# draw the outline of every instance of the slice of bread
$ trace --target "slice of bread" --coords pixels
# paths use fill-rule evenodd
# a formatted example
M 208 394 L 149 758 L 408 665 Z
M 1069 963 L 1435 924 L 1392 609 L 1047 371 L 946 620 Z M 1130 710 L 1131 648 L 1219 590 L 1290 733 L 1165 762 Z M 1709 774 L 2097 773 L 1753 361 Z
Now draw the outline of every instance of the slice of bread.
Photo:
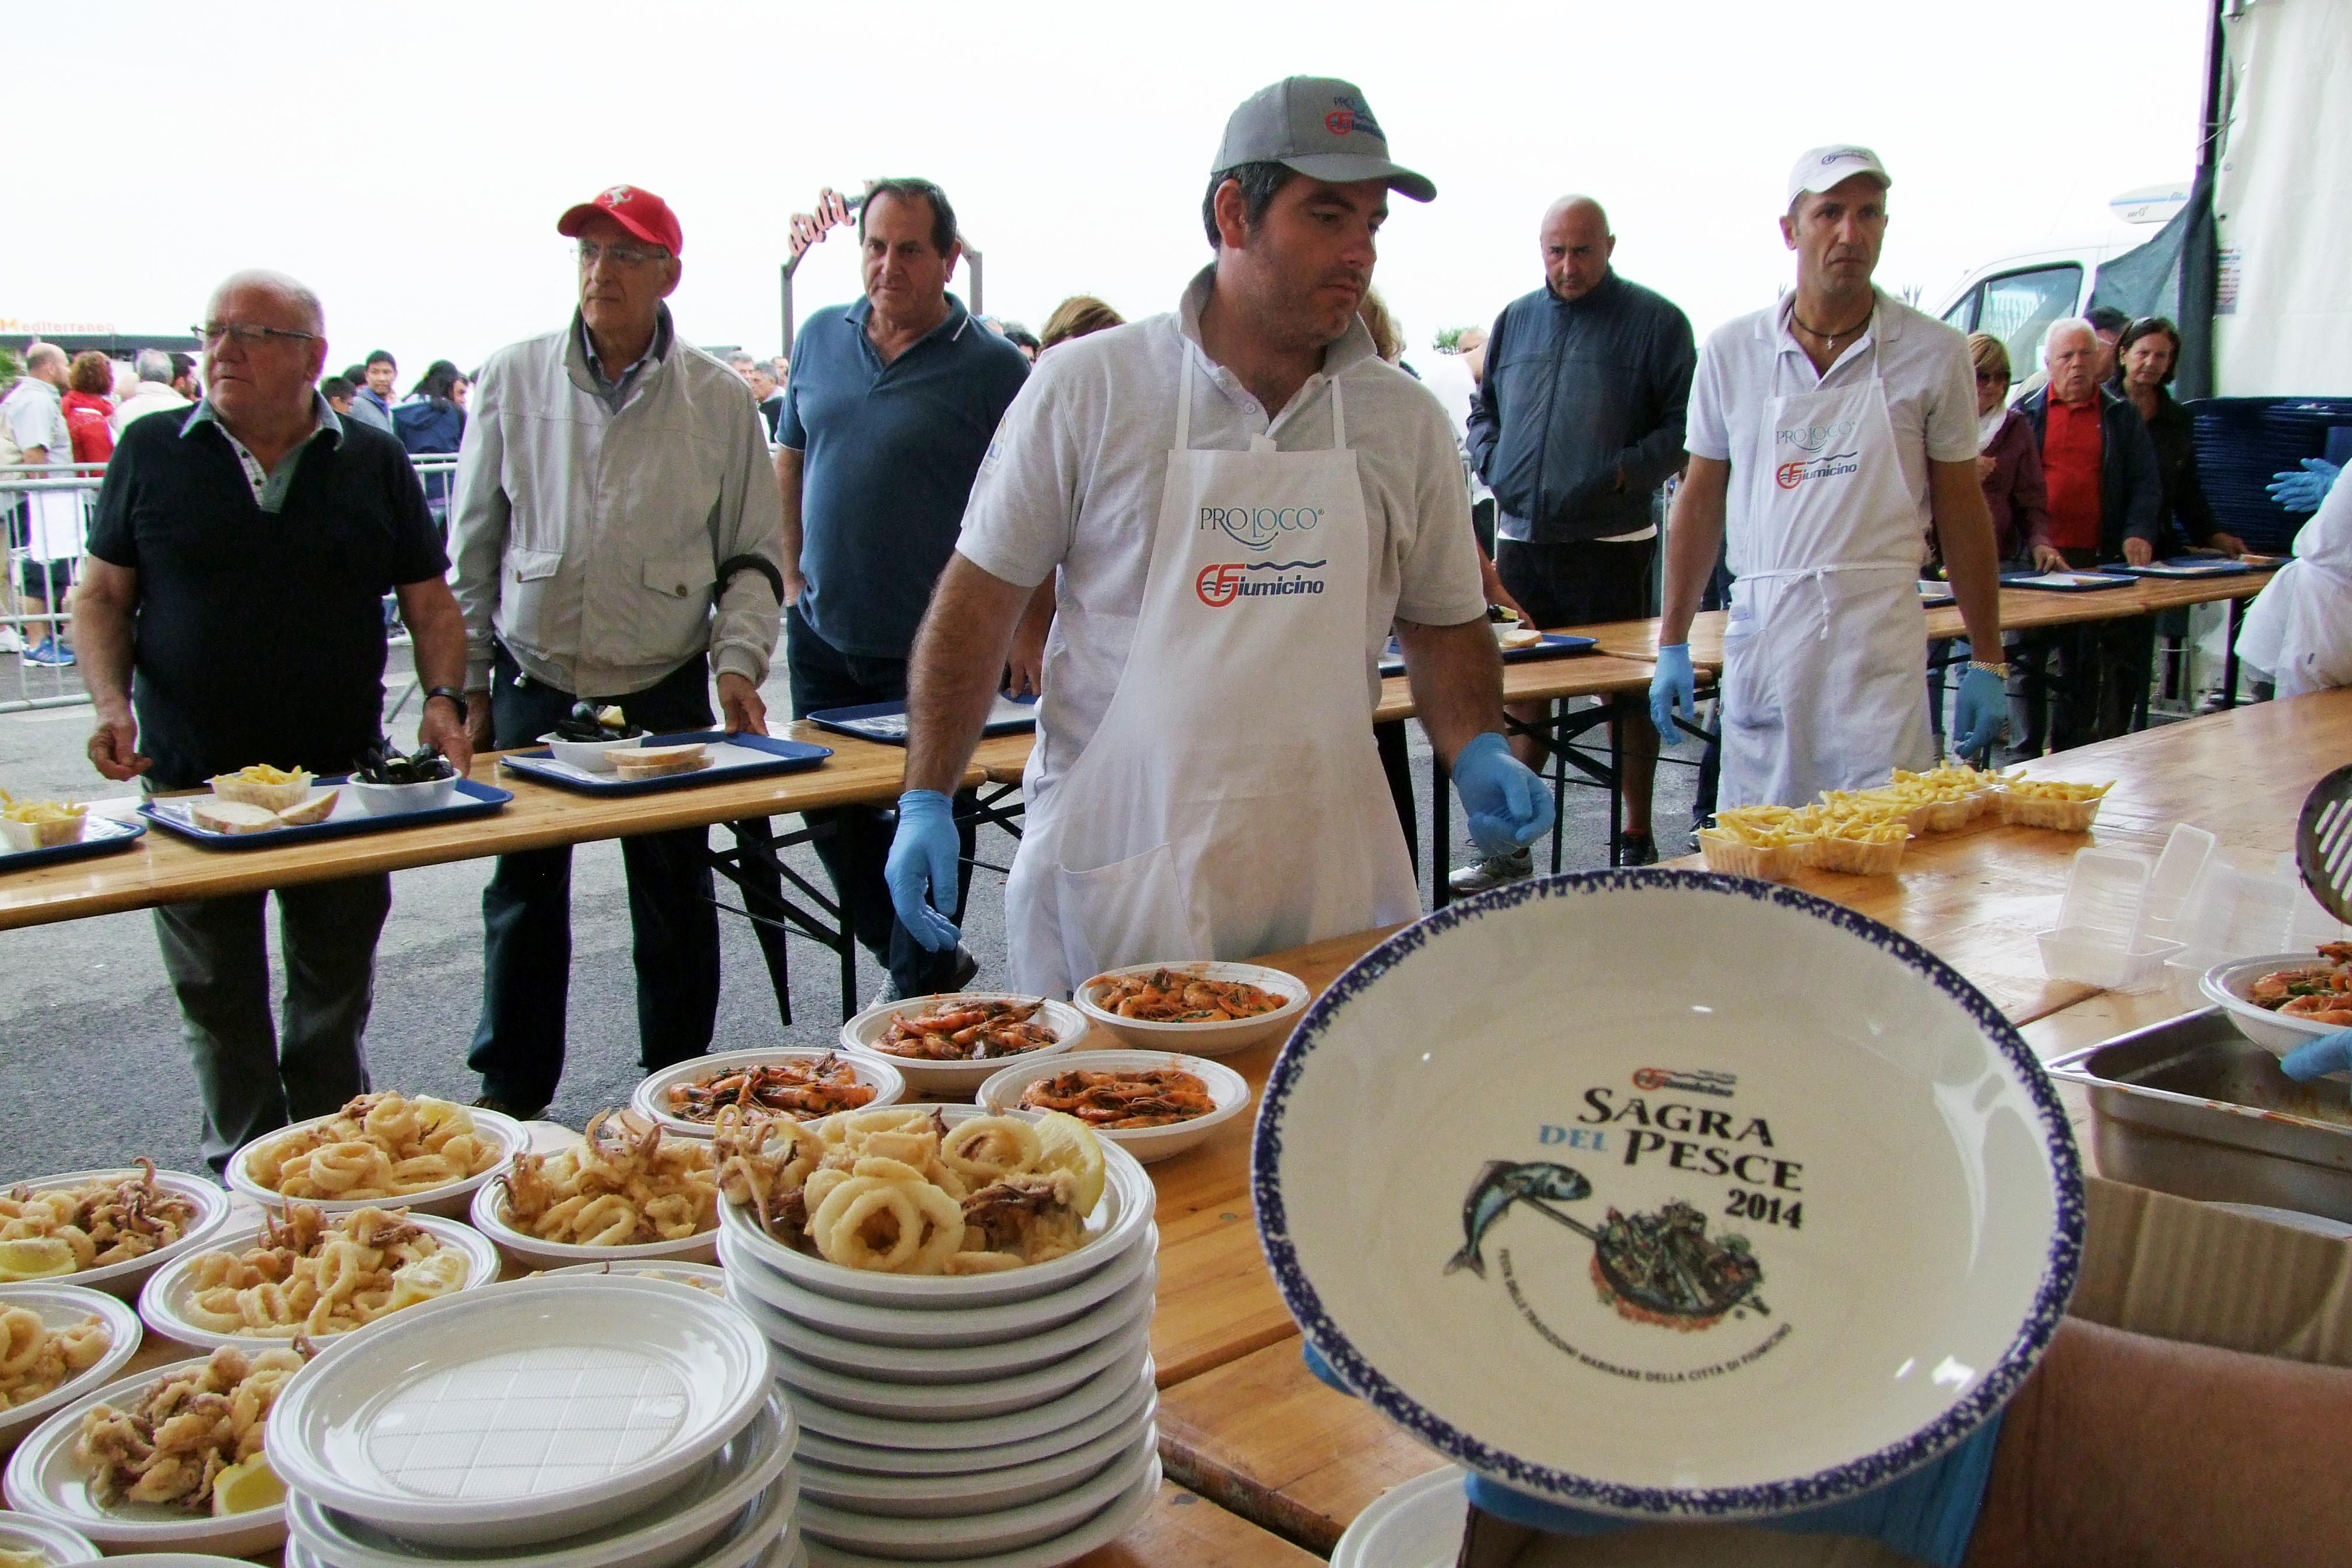
M 666 747 L 612 747 L 604 752 L 619 776 L 630 780 L 656 777 L 695 771 L 710 765 L 707 746 L 704 742 Z
M 1541 631 L 1515 624 L 1498 624 L 1496 627 L 1497 642 L 1502 648 L 1514 649 L 1535 646 L 1542 641 Z
M 275 816 L 280 824 L 290 826 L 313 825 L 323 822 L 331 816 L 340 795 L 340 789 L 328 789 L 315 797 L 297 805 L 279 810 Z
M 193 802 L 189 808 L 190 817 L 198 827 L 220 834 L 245 834 L 270 831 L 284 826 L 274 811 L 245 802 L 215 798 Z

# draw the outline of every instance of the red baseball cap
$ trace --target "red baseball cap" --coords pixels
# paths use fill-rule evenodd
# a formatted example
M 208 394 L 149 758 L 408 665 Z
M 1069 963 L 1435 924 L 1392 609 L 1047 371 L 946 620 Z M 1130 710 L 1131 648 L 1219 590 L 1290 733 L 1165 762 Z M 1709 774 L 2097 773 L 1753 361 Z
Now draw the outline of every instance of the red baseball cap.
M 574 205 L 563 213 L 557 225 L 559 235 L 575 238 L 588 219 L 598 213 L 608 216 L 643 241 L 667 248 L 674 257 L 682 253 L 682 233 L 677 218 L 666 202 L 654 194 L 625 184 L 605 189 L 592 201 Z

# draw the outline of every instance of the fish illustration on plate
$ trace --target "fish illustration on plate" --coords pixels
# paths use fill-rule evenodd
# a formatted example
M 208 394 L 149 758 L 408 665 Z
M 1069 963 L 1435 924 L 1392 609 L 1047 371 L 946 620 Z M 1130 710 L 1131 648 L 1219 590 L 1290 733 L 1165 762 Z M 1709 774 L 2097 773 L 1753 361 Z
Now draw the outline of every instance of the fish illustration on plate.
M 1491 1161 L 1483 1168 L 1465 1196 L 1463 1211 L 1465 1244 L 1444 1266 L 1446 1274 L 1465 1268 L 1484 1279 L 1483 1243 L 1493 1226 L 1513 1207 L 1527 1206 L 1593 1243 L 1592 1277 L 1602 1301 L 1626 1319 L 1688 1331 L 1707 1328 L 1738 1307 L 1769 1312 L 1758 1292 L 1764 1274 L 1745 1237 L 1732 1233 L 1707 1236 L 1706 1216 L 1689 1203 L 1674 1198 L 1654 1213 L 1623 1214 L 1612 1205 L 1597 1230 L 1551 1205 L 1590 1198 L 1592 1185 L 1580 1172 L 1554 1163 Z

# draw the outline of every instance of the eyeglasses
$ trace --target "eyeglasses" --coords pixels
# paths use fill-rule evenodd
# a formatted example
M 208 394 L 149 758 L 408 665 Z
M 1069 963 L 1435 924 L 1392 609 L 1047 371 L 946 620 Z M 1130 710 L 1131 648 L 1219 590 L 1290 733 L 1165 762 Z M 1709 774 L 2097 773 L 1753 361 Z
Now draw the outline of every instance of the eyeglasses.
M 255 348 L 271 338 L 304 342 L 317 341 L 315 333 L 244 323 L 214 322 L 193 326 L 189 329 L 208 348 L 218 344 L 224 337 L 232 339 L 241 347 Z
M 620 266 L 631 267 L 669 259 L 671 254 L 665 248 L 602 244 L 583 239 L 578 246 L 579 262 L 583 269 L 593 268 L 601 258 Z

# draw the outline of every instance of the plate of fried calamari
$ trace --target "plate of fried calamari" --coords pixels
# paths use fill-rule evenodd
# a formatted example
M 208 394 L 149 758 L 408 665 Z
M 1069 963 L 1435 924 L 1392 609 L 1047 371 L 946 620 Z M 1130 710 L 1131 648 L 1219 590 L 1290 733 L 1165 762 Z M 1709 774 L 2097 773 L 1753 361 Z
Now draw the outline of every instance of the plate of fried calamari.
M 1255 964 L 1206 961 L 1179 963 L 1143 963 L 1108 971 L 1081 983 L 1074 995 L 1075 1005 L 1087 1018 L 1116 1034 L 1127 1046 L 1141 1049 L 1182 1050 L 1200 1056 L 1223 1056 L 1287 1034 L 1307 1005 L 1311 994 L 1304 982 L 1284 972 Z
M 545 1269 L 588 1262 L 642 1259 L 707 1263 L 716 1258 L 718 1192 L 711 1143 L 704 1140 L 669 1135 L 661 1127 L 632 1111 L 607 1110 L 591 1118 L 578 1144 L 552 1154 L 523 1153 L 502 1176 L 476 1192 L 471 1223 L 520 1266 Z
M 126 1303 L 114 1296 L 68 1284 L 25 1285 L 0 1296 L 0 1454 L 5 1454 L 48 1413 L 102 1384 L 135 1353 L 142 1337 L 138 1319 Z
M 709 1139 L 720 1112 L 735 1105 L 752 1114 L 782 1115 L 805 1121 L 843 1111 L 890 1105 L 904 1096 L 907 1083 L 895 1064 L 876 1055 L 814 1048 L 776 1047 L 701 1056 L 657 1071 L 640 1083 L 632 1097 L 630 1109 L 676 1136 Z
M 500 1113 L 426 1097 L 383 1091 L 356 1096 L 337 1111 L 268 1133 L 236 1151 L 226 1169 L 229 1187 L 270 1207 L 294 1199 L 335 1215 L 370 1206 L 400 1205 L 418 1214 L 462 1217 L 475 1192 L 530 1144 L 521 1124 Z
M 887 1059 L 915 1095 L 968 1096 L 1009 1060 L 1066 1052 L 1088 1034 L 1088 1020 L 1069 1005 L 1050 999 L 1003 993 L 962 992 L 919 997 L 879 1005 L 855 1016 L 843 1026 L 840 1038 L 846 1050 Z
M 394 1207 L 367 1207 L 331 1215 L 310 1205 L 293 1203 L 266 1215 L 262 1225 L 222 1235 L 206 1248 L 184 1255 L 152 1275 L 140 1300 L 140 1314 L 156 1333 L 207 1350 L 229 1344 L 255 1352 L 302 1337 L 317 1342 L 354 1331 L 424 1300 L 496 1281 L 500 1268 L 497 1251 L 487 1237 L 465 1225 Z
M 0 1193 L 0 1300 L 19 1283 L 39 1280 L 68 1282 L 131 1299 L 148 1276 L 164 1263 L 207 1240 L 228 1220 L 229 1197 L 210 1181 L 197 1176 L 158 1170 L 143 1157 L 132 1167 L 75 1172 L 17 1184 Z
M 1162 1051 L 1087 1051 L 1038 1062 L 1017 1062 L 1000 1070 L 982 1086 L 978 1102 L 992 1111 L 1029 1110 L 1059 1112 L 1075 1118 L 1147 1164 L 1191 1149 L 1247 1108 L 1251 1094 L 1245 1079 L 1219 1062 Z
M 993 1114 L 971 1106 L 901 1105 L 806 1123 L 728 1117 L 714 1140 L 722 1192 L 721 1226 L 734 1255 L 823 1296 L 889 1305 L 1000 1302 L 1048 1293 L 1108 1263 L 1152 1219 L 1153 1191 L 1139 1164 L 1071 1117 L 1034 1113 Z
M 272 1549 L 285 1540 L 284 1491 L 264 1452 L 267 1424 L 278 1396 L 310 1357 L 306 1343 L 250 1353 L 230 1347 L 107 1384 L 53 1414 L 17 1448 L 5 1473 L 9 1506 L 74 1529 L 112 1553 L 182 1550 L 244 1556 Z M 194 1405 L 215 1407 L 217 1419 L 191 1422 L 184 1415 Z

